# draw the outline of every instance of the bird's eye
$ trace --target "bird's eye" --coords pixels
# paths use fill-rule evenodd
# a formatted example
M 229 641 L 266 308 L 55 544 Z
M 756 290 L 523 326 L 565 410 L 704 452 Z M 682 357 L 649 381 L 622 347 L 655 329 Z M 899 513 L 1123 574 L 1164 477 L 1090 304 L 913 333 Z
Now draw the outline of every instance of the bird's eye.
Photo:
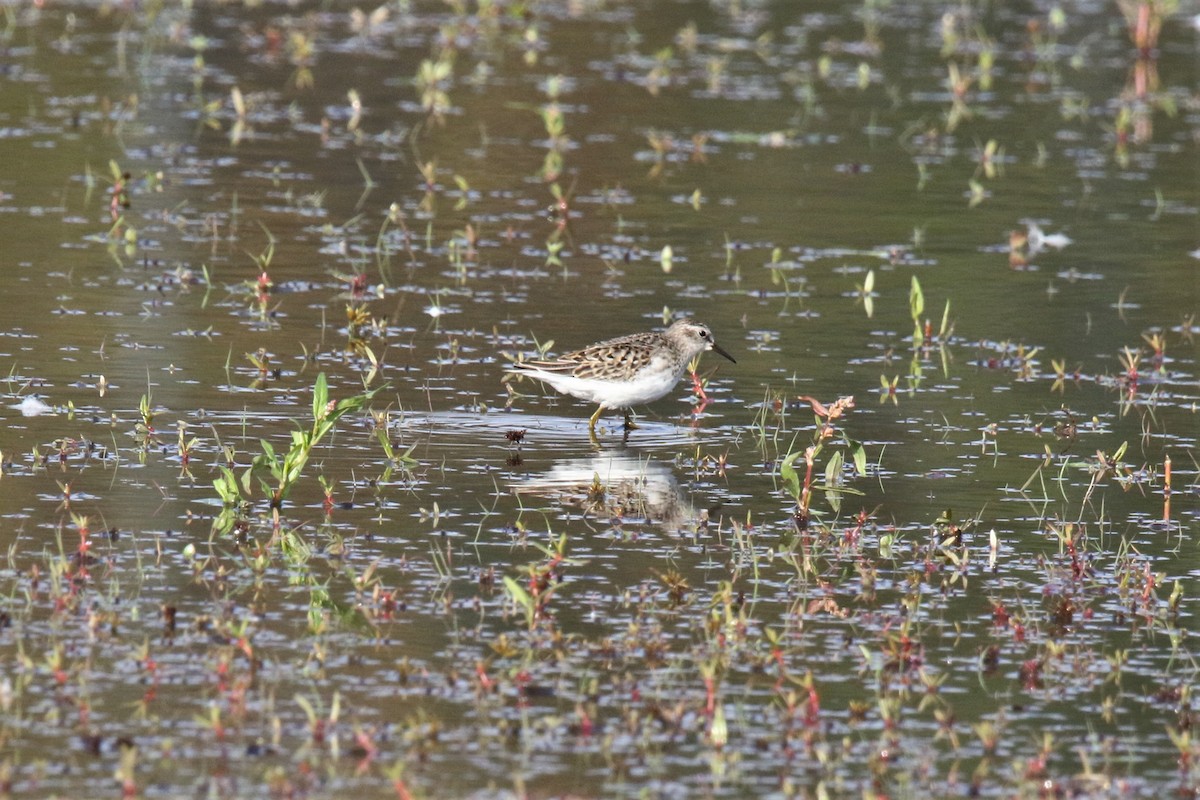
M 709 335 L 707 331 L 702 329 L 699 333 L 700 338 L 704 339 L 708 338 Z

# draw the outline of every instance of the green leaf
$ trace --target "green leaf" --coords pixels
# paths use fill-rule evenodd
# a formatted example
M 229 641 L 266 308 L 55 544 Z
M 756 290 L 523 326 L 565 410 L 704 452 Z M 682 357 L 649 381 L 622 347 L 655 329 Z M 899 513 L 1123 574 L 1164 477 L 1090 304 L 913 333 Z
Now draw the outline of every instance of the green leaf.
M 378 426 L 375 430 L 376 437 L 383 449 L 385 454 L 389 461 L 395 461 L 394 449 L 389 436 L 386 430 L 383 426 Z
M 527 615 L 532 612 L 534 605 L 532 598 L 520 584 L 511 577 L 505 576 L 503 580 L 505 587 L 509 594 L 516 603 L 521 606 Z
M 233 472 L 227 466 L 221 466 L 221 475 L 213 481 L 213 485 L 225 506 L 233 506 L 240 498 L 237 479 Z
M 225 507 L 217 516 L 213 523 L 213 531 L 218 535 L 223 535 L 228 534 L 232 530 L 238 519 L 238 512 L 232 507 Z
M 323 372 L 318 375 L 315 383 L 313 393 L 313 414 L 314 420 L 320 420 L 324 417 L 328 399 L 328 388 L 325 374 Z
M 797 459 L 803 455 L 803 451 L 795 451 L 787 455 L 780 465 L 780 476 L 790 494 L 798 500 L 801 494 L 801 488 L 799 476 L 793 465 Z
M 825 472 L 826 486 L 826 498 L 835 513 L 840 513 L 842 494 L 841 488 L 842 478 L 842 469 L 844 462 L 844 457 L 840 450 L 834 452 L 826 466 Z
M 252 465 L 242 473 L 241 483 L 245 496 L 249 496 L 253 494 L 252 485 L 254 466 Z
M 919 319 L 924 310 L 924 295 L 918 279 L 915 275 L 912 278 L 909 298 L 911 315 L 914 322 L 919 323 Z
M 844 457 L 840 451 L 835 451 L 827 464 L 825 471 L 826 485 L 835 489 L 842 483 L 841 473 L 844 462 Z
M 710 738 L 714 746 L 721 749 L 728 741 L 728 728 L 725 714 L 723 710 L 723 704 L 719 703 L 715 707 L 710 728 Z
M 860 477 L 865 477 L 867 473 L 867 456 L 865 448 L 861 442 L 855 442 L 851 441 L 851 450 L 856 472 Z

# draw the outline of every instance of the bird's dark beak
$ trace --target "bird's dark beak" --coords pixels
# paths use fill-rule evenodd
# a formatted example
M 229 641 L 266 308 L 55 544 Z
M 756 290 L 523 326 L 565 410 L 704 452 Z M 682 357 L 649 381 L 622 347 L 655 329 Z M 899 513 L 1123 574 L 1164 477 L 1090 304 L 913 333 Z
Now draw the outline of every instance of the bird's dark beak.
M 734 363 L 737 363 L 735 359 L 719 345 L 714 341 L 710 341 L 711 349 L 724 357 Z

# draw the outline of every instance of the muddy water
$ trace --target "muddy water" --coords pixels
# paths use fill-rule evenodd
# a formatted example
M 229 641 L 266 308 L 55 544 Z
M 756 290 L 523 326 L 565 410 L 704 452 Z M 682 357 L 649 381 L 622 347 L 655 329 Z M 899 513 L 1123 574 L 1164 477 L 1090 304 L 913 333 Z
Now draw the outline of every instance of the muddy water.
M 1192 644 L 1196 587 L 1197 240 L 1195 7 L 1180 7 L 1141 58 L 1117 9 L 1087 2 L 1046 10 L 903 4 L 396 3 L 362 16 L 348 6 L 6 6 L 0 50 L 0 182 L 3 408 L 0 542 L 5 546 L 1 627 L 4 789 L 15 796 L 75 795 L 96 787 L 151 796 L 366 796 L 898 794 L 1196 791 Z M 610 414 L 592 445 L 584 404 L 501 378 L 509 358 L 564 351 L 689 314 L 706 321 L 738 364 L 703 359 L 708 405 L 688 385 L 644 410 L 628 437 Z M 239 481 L 267 439 L 281 454 L 311 422 L 311 388 L 323 371 L 337 399 L 380 386 L 367 413 L 350 414 L 318 445 L 276 521 L 253 475 L 229 531 L 214 482 L 227 464 Z M 852 394 L 856 405 L 828 423 L 798 527 L 798 491 L 780 465 L 819 439 L 819 411 Z M 1167 456 L 1172 464 L 1171 512 L 1163 521 Z

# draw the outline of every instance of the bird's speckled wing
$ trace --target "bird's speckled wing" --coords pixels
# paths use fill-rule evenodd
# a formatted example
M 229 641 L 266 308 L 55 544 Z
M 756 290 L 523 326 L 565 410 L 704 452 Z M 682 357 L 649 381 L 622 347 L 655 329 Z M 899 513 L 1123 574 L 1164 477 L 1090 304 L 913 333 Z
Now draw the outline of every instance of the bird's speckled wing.
M 654 352 L 657 334 L 638 333 L 624 336 L 591 345 L 580 350 L 568 353 L 552 360 L 523 362 L 522 366 L 546 371 L 573 375 L 580 378 L 609 377 L 614 373 L 628 375 L 635 373 L 650 363 Z

